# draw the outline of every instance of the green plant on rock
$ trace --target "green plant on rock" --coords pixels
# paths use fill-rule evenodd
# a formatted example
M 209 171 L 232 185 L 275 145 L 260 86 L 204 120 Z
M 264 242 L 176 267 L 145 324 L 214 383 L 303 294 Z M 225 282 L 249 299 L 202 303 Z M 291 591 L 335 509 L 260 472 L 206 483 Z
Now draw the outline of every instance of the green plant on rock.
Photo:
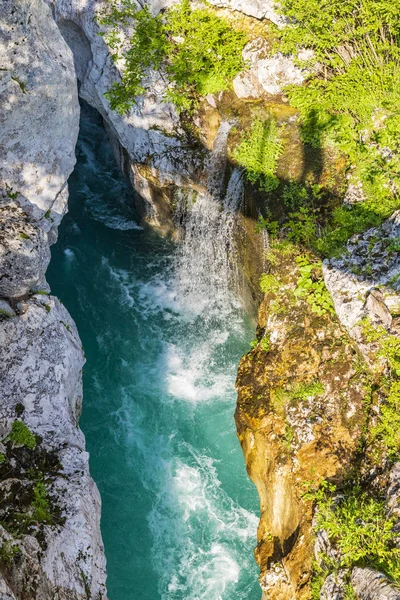
M 168 83 L 165 99 L 173 102 L 179 111 L 192 109 L 196 104 L 199 97 L 228 89 L 233 79 L 244 67 L 242 50 L 247 40 L 244 33 L 236 30 L 224 19 L 218 16 L 209 8 L 192 7 L 189 0 L 184 0 L 154 17 L 146 5 L 138 10 L 135 3 L 130 0 L 111 0 L 101 18 L 101 24 L 107 26 L 106 40 L 112 51 L 115 60 L 122 57 L 125 61 L 125 70 L 121 81 L 113 84 L 107 94 L 111 108 L 123 113 L 129 110 L 136 101 L 136 97 L 145 91 L 144 78 L 149 70 L 155 70 L 167 76 Z M 133 25 L 135 30 L 127 45 L 122 39 L 121 28 L 127 25 Z
M 40 523 L 51 524 L 53 521 L 53 517 L 50 511 L 50 506 L 47 494 L 46 486 L 44 482 L 39 479 L 35 484 L 33 492 L 34 496 L 32 504 L 33 508 L 33 512 L 32 516 L 32 520 Z
M 305 400 L 310 397 L 314 397 L 322 394 L 325 392 L 325 388 L 323 384 L 319 381 L 315 381 L 308 383 L 303 383 L 296 385 L 290 393 L 291 399 Z
M 378 423 L 371 428 L 370 435 L 371 441 L 379 440 L 384 444 L 387 450 L 389 458 L 394 459 L 398 459 L 400 452 L 400 381 L 394 381 L 391 385 L 388 395 L 380 407 L 380 411 Z
M 282 285 L 279 279 L 275 276 L 271 274 L 265 274 L 265 273 L 261 275 L 260 282 L 260 288 L 263 293 L 278 293 Z
M 299 110 L 303 141 L 307 144 L 319 148 L 333 145 L 348 158 L 355 181 L 361 181 L 366 198 L 364 202 L 353 206 L 336 206 L 318 249 L 326 255 L 336 255 L 350 236 L 380 223 L 400 206 L 400 115 L 398 109 L 400 101 L 400 10 L 389 0 L 348 0 L 321 4 L 316 0 L 281 0 L 281 11 L 290 19 L 290 24 L 279 32 L 278 51 L 294 54 L 305 48 L 311 50 L 307 61 L 298 61 L 309 68 L 307 83 L 302 86 L 290 86 L 287 90 L 291 104 Z
M 5 541 L 0 547 L 0 563 L 7 565 L 9 565 L 20 551 L 19 545 L 14 544 L 10 541 Z
M 313 243 L 317 236 L 317 218 L 313 211 L 306 207 L 302 207 L 297 212 L 289 213 L 289 220 L 287 224 L 288 230 L 289 230 L 287 236 L 289 240 L 308 248 L 312 247 Z
M 383 326 L 374 326 L 369 318 L 359 321 L 362 328 L 362 332 L 367 342 L 378 342 L 380 347 L 378 351 L 377 355 L 386 359 L 394 375 L 400 378 L 400 339 L 396 336 L 389 334 Z
M 270 352 L 271 348 L 271 344 L 270 335 L 269 333 L 266 333 L 260 342 L 260 346 L 263 351 L 267 353 Z
M 36 445 L 36 437 L 23 422 L 17 419 L 12 424 L 11 430 L 8 436 L 10 441 L 17 445 L 24 446 L 31 450 L 35 449 Z
M 320 262 L 312 262 L 305 256 L 299 256 L 296 259 L 300 273 L 296 289 L 294 293 L 295 297 L 302 298 L 310 305 L 312 311 L 320 316 L 327 314 L 335 314 L 333 303 L 330 295 L 325 285 L 322 273 Z
M 326 530 L 329 537 L 334 543 L 339 552 L 338 560 L 330 566 L 335 569 L 342 568 L 351 568 L 355 566 L 366 566 L 383 572 L 396 583 L 400 583 L 400 549 L 395 547 L 396 534 L 393 529 L 394 521 L 388 518 L 384 500 L 377 499 L 369 495 L 356 486 L 345 492 L 344 497 L 335 501 L 334 494 L 334 486 L 330 485 L 329 489 L 323 488 L 317 492 L 316 497 L 318 509 L 316 516 L 316 530 Z
M 245 132 L 240 143 L 232 152 L 232 158 L 240 165 L 246 169 L 246 176 L 249 182 L 253 184 L 257 184 L 260 190 L 267 192 L 275 190 L 279 185 L 279 180 L 275 174 L 279 157 L 283 150 L 283 145 L 280 139 L 280 130 L 275 119 L 272 117 L 266 120 L 258 118 L 252 122 L 250 130 Z

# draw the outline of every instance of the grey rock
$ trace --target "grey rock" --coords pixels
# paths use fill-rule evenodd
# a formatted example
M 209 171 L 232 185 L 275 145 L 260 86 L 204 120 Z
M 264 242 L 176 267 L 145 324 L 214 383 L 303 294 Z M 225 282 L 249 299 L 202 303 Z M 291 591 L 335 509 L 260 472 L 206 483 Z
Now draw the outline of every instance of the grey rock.
M 34 433 L 41 436 L 43 447 L 57 453 L 63 470 L 54 480 L 50 493 L 61 507 L 65 522 L 61 527 L 46 525 L 44 529 L 46 546 L 40 549 L 33 536 L 23 536 L 17 543 L 23 549 L 25 569 L 17 567 L 7 582 L 11 589 L 17 591 L 30 584 L 38 586 L 38 597 L 45 600 L 86 600 L 85 580 L 92 598 L 106 598 L 105 581 L 105 561 L 100 531 L 100 498 L 96 487 L 90 476 L 84 437 L 78 426 L 82 398 L 81 371 L 84 361 L 81 343 L 74 323 L 65 308 L 54 296 L 29 299 L 27 311 L 22 316 L 0 322 L 0 377 L 2 393 L 0 400 L 0 421 L 9 429 L 15 417 L 17 404 L 22 403 L 24 407 L 23 420 Z
M 388 308 L 385 303 L 384 294 L 380 290 L 372 289 L 368 295 L 365 306 L 365 311 L 369 314 L 374 316 L 374 320 L 379 320 L 386 328 L 390 328 L 392 321 L 392 316 Z
M 49 218 L 43 219 L 42 228 L 49 230 L 52 222 L 59 223 L 66 209 L 66 181 L 75 163 L 74 149 L 79 129 L 79 108 L 72 56 L 52 17 L 50 9 L 42 0 L 31 2 L 27 0 L 3 0 L 0 4 L 0 85 L 0 148 L 1 178 L 12 194 L 19 193 L 18 202 L 36 219 L 40 219 L 50 210 Z
M 15 312 L 8 302 L 0 299 L 0 318 L 11 318 L 15 316 Z
M 400 528 L 400 462 L 397 462 L 390 471 L 389 476 L 389 480 L 387 489 L 386 494 L 386 505 L 388 509 L 389 513 L 389 517 L 395 521 L 395 529 L 398 531 Z
M 290 84 L 299 85 L 304 81 L 306 74 L 305 70 L 301 69 L 295 65 L 291 57 L 278 53 L 270 55 L 268 42 L 262 38 L 258 38 L 247 44 L 243 51 L 243 57 L 248 65 L 248 69 L 236 77 L 233 82 L 234 91 L 239 98 L 256 98 L 266 94 L 274 96 L 283 93 L 284 87 Z
M 48 264 L 50 260 L 50 252 L 46 233 L 36 223 L 31 221 L 28 215 L 18 205 L 14 200 L 4 199 L 0 201 L 0 296 L 11 298 L 22 296 L 27 293 L 33 288 L 43 282 Z
M 357 567 L 352 570 L 351 583 L 356 595 L 359 600 L 400 600 L 400 591 L 393 586 L 383 574 L 374 570 L 367 568 L 359 568 Z
M 326 579 L 321 589 L 320 596 L 320 600 L 344 600 L 346 595 L 346 579 L 347 571 L 341 570 L 337 573 L 331 573 Z
M 397 316 L 400 311 L 400 253 L 397 249 L 400 237 L 400 211 L 397 211 L 379 227 L 371 229 L 362 234 L 352 236 L 347 245 L 347 251 L 339 258 L 324 261 L 323 266 L 324 280 L 333 300 L 336 312 L 341 322 L 357 342 L 368 360 L 368 345 L 362 341 L 360 321 L 365 318 L 369 318 L 376 325 L 385 326 L 394 336 L 400 332 L 400 326 Z

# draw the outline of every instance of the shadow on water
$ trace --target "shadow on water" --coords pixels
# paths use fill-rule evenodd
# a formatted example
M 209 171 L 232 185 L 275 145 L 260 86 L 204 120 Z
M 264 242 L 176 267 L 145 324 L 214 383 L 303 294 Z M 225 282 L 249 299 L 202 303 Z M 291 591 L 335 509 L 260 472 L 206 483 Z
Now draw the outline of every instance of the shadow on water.
M 174 270 L 175 244 L 137 226 L 131 200 L 131 191 L 119 172 L 97 113 L 84 106 L 76 169 L 70 179 L 70 211 L 60 227 L 59 240 L 53 248 L 48 277 L 53 292 L 63 300 L 78 325 L 87 360 L 84 370 L 84 408 L 81 422 L 91 456 L 91 472 L 100 489 L 103 503 L 102 529 L 108 563 L 108 583 L 110 600 L 162 599 L 179 600 L 258 599 L 260 594 L 252 551 L 256 543 L 258 500 L 256 490 L 247 477 L 240 447 L 236 438 L 233 417 L 236 396 L 233 388 L 238 359 L 247 349 L 253 332 L 249 320 L 235 301 L 220 314 L 211 305 L 205 312 L 184 304 L 177 291 Z

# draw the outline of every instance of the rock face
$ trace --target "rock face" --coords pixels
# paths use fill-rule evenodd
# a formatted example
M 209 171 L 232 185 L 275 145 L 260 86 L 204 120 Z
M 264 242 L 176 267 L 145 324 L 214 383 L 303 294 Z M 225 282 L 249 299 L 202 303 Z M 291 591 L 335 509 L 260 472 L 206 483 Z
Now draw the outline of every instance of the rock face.
M 20 316 L 8 319 L 2 323 L 0 331 L 0 378 L 2 382 L 1 427 L 5 459 L 2 470 L 0 519 L 4 525 L 0 530 L 2 548 L 17 548 L 13 557 L 4 564 L 4 555 L 0 565 L 1 573 L 16 599 L 22 598 L 25 589 L 31 590 L 30 598 L 70 600 L 92 598 L 98 600 L 106 598 L 105 581 L 105 561 L 99 527 L 100 499 L 96 486 L 90 476 L 84 437 L 78 426 L 82 400 L 81 371 L 84 362 L 80 340 L 75 326 L 66 309 L 53 297 L 38 295 L 23 303 Z M 13 423 L 19 420 L 17 415 L 38 438 L 34 450 L 24 449 L 8 438 Z M 31 494 L 39 479 L 45 485 L 49 516 L 35 515 L 35 496 Z M 18 482 L 18 493 L 10 498 L 6 491 Z M 19 510 L 23 515 L 15 525 L 15 514 Z
M 105 561 L 100 532 L 100 499 L 96 486 L 90 476 L 84 437 L 78 426 L 82 398 L 81 371 L 84 359 L 79 337 L 71 317 L 57 299 L 47 295 L 45 273 L 50 257 L 49 244 L 56 239 L 57 226 L 66 210 L 67 181 L 75 162 L 74 150 L 79 126 L 79 107 L 72 55 L 52 17 L 51 10 L 43 1 L 5 0 L 0 7 L 1 50 L 0 55 L 0 90 L 1 104 L 0 151 L 2 160 L 0 206 L 0 408 L 0 595 L 4 600 L 87 600 L 106 600 Z
M 368 318 L 374 326 L 384 327 L 390 334 L 397 335 L 400 331 L 400 323 L 398 317 L 400 310 L 400 259 L 398 249 L 400 234 L 400 212 L 396 211 L 380 228 L 373 228 L 360 235 L 352 237 L 347 245 L 347 251 L 341 258 L 325 261 L 323 268 L 325 283 L 332 297 L 338 317 L 350 334 L 357 342 L 367 360 L 370 360 L 370 348 L 363 337 L 361 321 Z
M 261 503 L 261 516 L 256 557 L 261 569 L 260 582 L 265 600 L 300 600 L 308 598 L 314 542 L 312 532 L 312 502 L 304 498 L 306 484 L 311 481 L 316 487 L 325 478 L 340 482 L 354 459 L 367 417 L 363 400 L 366 374 L 359 366 L 357 353 L 334 315 L 314 313 L 307 301 L 298 298 L 294 295 L 299 275 L 293 255 L 282 255 L 278 253 L 271 258 L 270 286 L 260 307 L 258 322 L 258 345 L 241 360 L 237 382 L 238 402 L 235 416 L 239 437 L 245 456 L 248 472 L 258 489 Z M 312 277 L 321 278 L 322 274 L 317 267 Z M 332 580 L 332 589 L 338 585 Z
M 400 600 L 400 593 L 398 589 L 394 588 L 384 576 L 380 573 L 371 569 L 365 568 L 354 568 L 352 573 L 351 582 L 356 595 L 356 596 L 362 600 Z
M 120 78 L 118 67 L 122 69 L 122 65 L 116 65 L 112 62 L 108 48 L 103 38 L 99 34 L 99 27 L 96 20 L 103 4 L 95 0 L 48 0 L 60 30 L 73 52 L 76 72 L 79 83 L 81 97 L 98 110 L 105 120 L 109 134 L 113 141 L 114 150 L 122 170 L 141 194 L 138 208 L 145 221 L 157 226 L 166 233 L 173 230 L 171 206 L 165 202 L 159 207 L 160 190 L 168 190 L 173 186 L 190 186 L 192 181 L 198 180 L 202 165 L 202 157 L 193 148 L 189 148 L 179 124 L 178 116 L 171 105 L 161 102 L 161 96 L 165 90 L 165 84 L 159 74 L 151 73 L 145 86 L 150 91 L 138 99 L 137 105 L 126 115 L 121 115 L 111 110 L 104 95 L 114 81 Z M 150 174 L 147 185 L 143 185 L 138 166 L 145 167 Z M 154 12 L 168 5 L 165 2 L 161 3 L 149 4 Z M 150 179 L 156 180 L 157 185 L 153 186 Z
M 66 206 L 66 182 L 75 162 L 74 148 L 79 128 L 76 83 L 73 70 L 72 58 L 51 16 L 49 8 L 41 1 L 32 3 L 20 1 L 4 0 L 0 8 L 1 23 L 0 28 L 1 49 L 0 62 L 0 100 L 2 109 L 0 116 L 0 157 L 2 166 L 1 177 L 10 194 L 20 193 L 19 203 L 36 221 L 48 214 L 41 227 L 47 231 L 60 222 Z
M 272 96 L 276 96 L 282 94 L 284 87 L 290 84 L 298 85 L 302 83 L 305 77 L 303 71 L 294 64 L 291 58 L 280 53 L 279 52 L 272 56 L 268 56 L 269 45 L 264 38 L 257 38 L 247 44 L 243 51 L 243 57 L 249 67 L 234 79 L 233 83 L 234 91 L 239 98 L 259 98 L 266 94 Z

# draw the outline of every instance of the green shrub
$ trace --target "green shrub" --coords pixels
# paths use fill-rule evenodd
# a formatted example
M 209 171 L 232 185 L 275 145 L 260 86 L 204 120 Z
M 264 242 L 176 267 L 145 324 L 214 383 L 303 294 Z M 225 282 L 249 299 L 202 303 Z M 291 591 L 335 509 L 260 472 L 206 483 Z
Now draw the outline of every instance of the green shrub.
M 275 174 L 277 166 L 278 159 L 283 149 L 282 143 L 280 140 L 280 132 L 275 119 L 272 117 L 267 120 L 262 120 L 258 118 L 253 121 L 249 131 L 245 132 L 240 143 L 232 153 L 232 158 L 240 165 L 246 169 L 246 176 L 249 182 L 258 185 L 259 189 L 268 192 L 277 188 L 279 184 L 279 180 Z
M 317 500 L 318 511 L 316 515 L 316 530 L 325 530 L 339 551 L 337 562 L 330 565 L 331 568 L 351 568 L 355 566 L 366 566 L 383 572 L 396 582 L 400 583 L 400 550 L 395 545 L 397 535 L 393 529 L 394 521 L 388 518 L 384 500 L 379 500 L 368 495 L 356 487 L 345 493 L 345 497 L 335 502 L 333 495 L 334 486 L 318 491 Z M 329 562 L 328 557 L 323 557 L 325 561 Z
M 291 104 L 299 110 L 303 142 L 317 148 L 333 144 L 345 155 L 353 166 L 352 172 L 356 180 L 361 180 L 367 197 L 361 206 L 341 207 L 335 210 L 326 235 L 319 243 L 319 249 L 325 256 L 331 256 L 341 251 L 346 240 L 353 234 L 380 223 L 400 206 L 400 115 L 398 109 L 400 101 L 400 11 L 388 0 L 347 0 L 343 2 L 320 3 L 316 0 L 283 0 L 280 4 L 283 13 L 291 20 L 291 24 L 280 31 L 279 50 L 296 54 L 300 49 L 309 48 L 314 54 L 306 63 L 310 70 L 306 85 L 289 87 L 287 91 Z
M 382 441 L 387 449 L 389 458 L 397 459 L 400 451 L 400 381 L 394 381 L 391 385 L 388 395 L 380 409 L 379 420 L 377 424 L 371 430 L 371 441 L 379 440 Z
M 321 263 L 310 262 L 308 258 L 304 256 L 296 257 L 300 275 L 294 295 L 299 298 L 303 298 L 310 306 L 312 311 L 320 316 L 327 314 L 335 314 L 333 303 L 330 295 L 325 285 L 321 268 Z
M 42 481 L 36 481 L 34 488 L 33 510 L 34 509 L 32 517 L 33 520 L 41 523 L 52 524 L 53 518 L 50 512 L 49 501 L 47 495 L 46 484 Z
M 161 74 L 166 73 L 170 82 L 166 94 L 166 99 L 172 101 L 179 110 L 191 110 L 196 104 L 198 97 L 228 89 L 233 79 L 244 67 L 242 50 L 247 41 L 245 34 L 232 28 L 227 21 L 219 17 L 210 8 L 192 8 L 188 0 L 183 0 L 178 4 L 168 9 L 164 14 L 152 15 L 147 5 L 138 10 L 132 0 L 123 0 L 122 3 L 111 0 L 100 22 L 109 27 L 106 39 L 114 54 L 114 59 L 124 57 L 126 66 L 121 82 L 114 83 L 106 94 L 112 108 L 124 114 L 135 102 L 136 97 L 144 92 L 143 81 L 148 69 L 158 70 Z M 134 23 L 135 31 L 129 41 L 128 48 L 124 49 L 119 32 L 122 26 L 129 23 Z
M 279 279 L 275 276 L 271 274 L 262 274 L 260 281 L 260 288 L 263 293 L 275 293 L 279 291 L 281 287 L 281 283 Z
M 271 350 L 271 344 L 270 337 L 269 333 L 266 333 L 260 342 L 260 346 L 263 351 L 267 353 Z
M 11 432 L 8 437 L 14 444 L 24 446 L 32 450 L 36 447 L 36 437 L 23 422 L 19 420 L 15 420 L 12 424 Z

